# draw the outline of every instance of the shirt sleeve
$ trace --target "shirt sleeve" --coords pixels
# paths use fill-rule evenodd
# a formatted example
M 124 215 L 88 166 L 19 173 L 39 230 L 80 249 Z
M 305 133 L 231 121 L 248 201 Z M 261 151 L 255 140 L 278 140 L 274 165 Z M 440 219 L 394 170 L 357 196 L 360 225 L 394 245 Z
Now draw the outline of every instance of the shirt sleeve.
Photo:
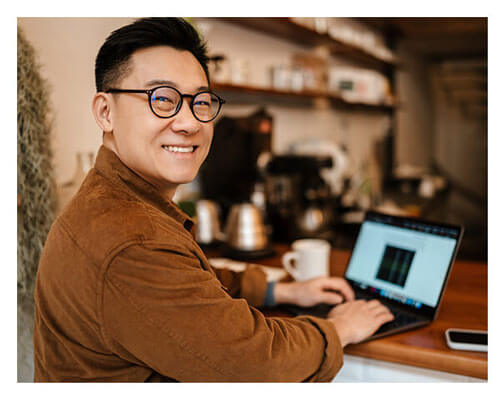
M 229 294 L 234 298 L 241 298 L 246 299 L 251 306 L 262 306 L 265 300 L 267 289 L 267 282 L 266 275 L 260 267 L 256 266 L 250 266 L 242 272 L 237 272 L 224 268 L 212 268 L 220 282 L 225 286 Z
M 181 381 L 202 382 L 331 381 L 343 363 L 343 352 L 335 329 L 331 322 L 313 317 L 284 318 L 278 317 L 266 317 L 243 299 L 232 298 L 213 274 L 203 269 L 198 258 L 179 248 L 164 248 L 148 247 L 144 245 L 131 245 L 115 256 L 108 266 L 103 283 L 103 297 L 99 298 L 103 336 L 111 351 L 122 358 L 136 364 L 151 368 L 160 374 Z

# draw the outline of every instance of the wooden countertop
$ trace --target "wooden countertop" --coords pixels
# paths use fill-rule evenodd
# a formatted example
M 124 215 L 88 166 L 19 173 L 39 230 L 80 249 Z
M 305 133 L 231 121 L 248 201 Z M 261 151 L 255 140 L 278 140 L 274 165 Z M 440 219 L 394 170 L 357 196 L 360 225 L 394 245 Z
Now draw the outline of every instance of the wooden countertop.
M 444 333 L 447 328 L 458 328 L 488 330 L 487 304 L 487 263 L 464 261 L 456 261 L 453 266 L 436 320 L 430 325 L 414 330 L 370 341 L 362 344 L 349 345 L 344 349 L 345 353 L 358 356 L 447 372 L 486 379 L 488 374 L 487 367 L 488 357 L 487 353 L 452 350 L 446 345 Z M 350 251 L 335 250 L 331 251 L 331 275 L 338 276 L 343 276 L 350 255 Z M 282 254 L 288 250 L 288 245 L 275 245 L 277 252 L 276 256 L 254 262 L 261 264 L 280 267 Z M 264 311 L 269 315 L 282 315 L 277 312 Z M 216 253 L 208 253 L 209 256 L 216 256 Z

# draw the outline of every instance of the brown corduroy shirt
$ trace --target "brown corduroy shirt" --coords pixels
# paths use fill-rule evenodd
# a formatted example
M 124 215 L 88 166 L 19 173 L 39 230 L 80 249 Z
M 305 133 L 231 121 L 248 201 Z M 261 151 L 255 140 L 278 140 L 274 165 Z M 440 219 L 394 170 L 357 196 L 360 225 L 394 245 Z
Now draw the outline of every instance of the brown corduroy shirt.
M 331 381 L 342 365 L 343 351 L 332 322 L 313 317 L 282 318 L 265 316 L 255 308 L 263 303 L 266 289 L 265 275 L 260 268 L 249 268 L 243 273 L 212 269 L 193 237 L 193 221 L 178 209 L 172 202 L 164 200 L 155 188 L 123 164 L 113 152 L 102 146 L 99 151 L 95 166 L 88 174 L 79 191 L 51 228 L 40 260 L 35 293 L 36 311 L 34 329 L 34 345 L 35 381 L 190 381 L 194 382 L 267 381 Z

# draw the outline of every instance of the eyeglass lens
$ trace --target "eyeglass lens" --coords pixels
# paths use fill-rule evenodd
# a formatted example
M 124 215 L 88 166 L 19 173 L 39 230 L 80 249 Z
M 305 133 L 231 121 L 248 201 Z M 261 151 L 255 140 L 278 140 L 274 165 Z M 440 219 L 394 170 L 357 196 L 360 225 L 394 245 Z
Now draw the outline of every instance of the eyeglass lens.
M 151 105 L 154 112 L 161 117 L 170 117 L 177 113 L 179 108 L 179 104 L 182 100 L 180 94 L 174 89 L 167 87 L 162 87 L 156 89 L 151 96 Z M 192 100 L 192 108 L 193 112 L 198 119 L 202 121 L 208 121 L 214 118 L 218 112 L 220 105 L 219 101 L 215 94 L 208 92 L 204 92 L 199 94 Z

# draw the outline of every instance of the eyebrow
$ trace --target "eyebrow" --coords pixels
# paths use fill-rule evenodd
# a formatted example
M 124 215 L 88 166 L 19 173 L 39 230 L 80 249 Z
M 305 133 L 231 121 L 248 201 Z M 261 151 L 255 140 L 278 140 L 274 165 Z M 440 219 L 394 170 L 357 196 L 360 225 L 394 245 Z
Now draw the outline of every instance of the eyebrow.
M 147 81 L 146 86 L 149 87 L 161 85 L 165 85 L 174 86 L 172 87 L 178 88 L 178 86 L 175 82 L 167 80 L 157 79 Z M 196 91 L 205 90 L 209 90 L 211 89 L 207 86 L 201 86 L 197 88 L 196 87 Z

